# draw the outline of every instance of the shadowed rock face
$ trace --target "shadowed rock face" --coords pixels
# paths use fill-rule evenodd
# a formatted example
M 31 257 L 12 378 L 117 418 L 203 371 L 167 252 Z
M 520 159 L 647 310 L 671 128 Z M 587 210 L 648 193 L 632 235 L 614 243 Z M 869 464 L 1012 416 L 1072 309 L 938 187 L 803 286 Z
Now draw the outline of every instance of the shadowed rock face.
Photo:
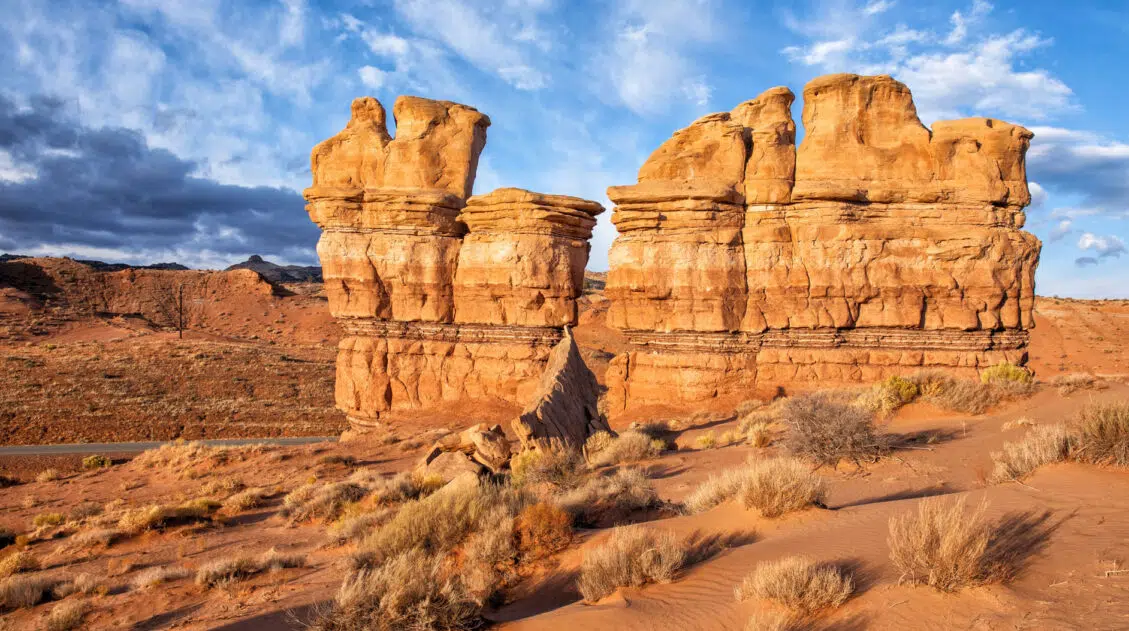
M 1025 362 L 1027 331 L 1033 324 L 1034 273 L 1041 244 L 1023 228 L 1023 208 L 1030 202 L 1023 159 L 1032 134 L 1019 126 L 984 118 L 937 122 L 931 131 L 919 122 L 909 89 L 891 78 L 840 74 L 817 78 L 804 89 L 803 119 L 806 135 L 797 150 L 790 108 L 794 95 L 786 88 L 774 88 L 728 112 L 703 117 L 662 145 L 641 168 L 637 185 L 610 187 L 618 236 L 609 254 L 609 324 L 626 332 L 635 348 L 614 359 L 608 376 L 609 408 L 613 413 L 638 405 L 700 402 L 721 397 L 747 398 L 753 390 L 808 381 L 865 381 L 919 366 L 947 367 L 970 373 L 1001 360 Z
M 318 246 L 330 309 L 346 333 L 338 348 L 336 402 L 355 425 L 372 424 L 388 412 L 477 399 L 506 401 L 519 410 L 534 393 L 552 348 L 561 338 L 562 326 L 576 324 L 576 298 L 581 294 L 594 216 L 604 210 L 599 204 L 576 198 L 507 188 L 472 198 L 478 156 L 484 147 L 489 119 L 475 109 L 455 103 L 402 96 L 395 103 L 396 138 L 387 133 L 384 107 L 373 97 L 354 100 L 351 120 L 342 132 L 314 147 L 311 158 L 314 185 L 305 191 L 310 218 L 324 230 Z

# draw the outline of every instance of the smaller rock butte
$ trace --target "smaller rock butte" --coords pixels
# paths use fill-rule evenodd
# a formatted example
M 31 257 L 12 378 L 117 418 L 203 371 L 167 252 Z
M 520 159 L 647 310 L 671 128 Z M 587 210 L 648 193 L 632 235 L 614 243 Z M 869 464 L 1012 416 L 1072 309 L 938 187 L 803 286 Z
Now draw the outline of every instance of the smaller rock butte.
M 422 408 L 441 403 L 500 400 L 521 408 L 534 396 L 553 347 L 562 339 L 562 327 L 575 324 L 595 216 L 604 210 L 599 204 L 578 198 L 506 188 L 472 198 L 477 161 L 485 143 L 489 118 L 473 108 L 455 103 L 404 96 L 397 99 L 393 109 L 397 131 L 395 139 L 387 131 L 384 107 L 373 97 L 354 100 L 351 120 L 342 132 L 314 147 L 311 158 L 313 186 L 305 191 L 310 217 L 323 231 L 318 247 L 330 309 L 344 330 L 337 361 L 336 402 L 355 426 L 371 426 L 390 411 Z
M 871 380 L 917 367 L 934 366 L 971 374 L 997 361 L 1025 362 L 1040 241 L 1023 230 L 1023 207 L 1030 203 L 1024 159 L 1032 134 L 1023 128 L 986 117 L 936 122 L 931 130 L 920 124 L 909 88 L 889 77 L 840 74 L 816 78 L 804 88 L 803 120 L 806 136 L 797 151 L 790 107 L 795 97 L 786 87 L 773 88 L 729 112 L 703 116 L 659 147 L 640 169 L 637 185 L 609 187 L 618 235 L 612 247 L 606 292 L 611 302 L 607 323 L 625 332 L 633 348 L 613 359 L 607 378 L 610 415 L 655 405 L 694 406 L 710 400 L 748 398 L 752 392 L 800 382 L 842 382 Z

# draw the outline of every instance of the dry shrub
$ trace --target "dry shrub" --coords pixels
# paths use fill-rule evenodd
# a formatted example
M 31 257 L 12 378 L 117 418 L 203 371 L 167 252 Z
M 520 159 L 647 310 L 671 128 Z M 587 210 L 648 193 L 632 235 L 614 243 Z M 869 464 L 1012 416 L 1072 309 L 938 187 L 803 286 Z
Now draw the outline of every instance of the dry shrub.
M 726 471 L 718 476 L 712 476 L 687 498 L 684 504 L 685 511 L 692 514 L 702 512 L 731 499 L 735 499 L 748 508 L 756 509 L 764 517 L 773 518 L 814 505 L 822 505 L 827 493 L 823 480 L 801 461 L 791 458 L 775 458 L 750 462 L 742 467 Z
M 405 503 L 393 518 L 363 540 L 353 558 L 357 566 L 373 566 L 407 551 L 418 548 L 433 552 L 446 552 L 460 544 L 472 533 L 477 531 L 495 508 L 502 507 L 512 515 L 518 512 L 532 501 L 528 494 L 514 488 L 495 485 L 472 476 L 458 477 L 430 496 Z
M 103 512 L 103 506 L 94 501 L 85 501 L 72 508 L 67 517 L 67 521 L 77 522 L 97 516 Z
M 660 439 L 652 438 L 646 434 L 638 431 L 625 431 L 611 441 L 609 445 L 592 457 L 592 463 L 596 466 L 631 463 L 647 459 L 658 457 L 665 447 L 665 442 Z
M 571 541 L 573 534 L 571 515 L 556 505 L 546 502 L 538 502 L 527 507 L 516 517 L 514 524 L 514 533 L 518 548 L 526 557 L 534 559 L 542 558 L 560 551 L 567 547 Z
M 744 631 L 812 631 L 813 627 L 806 616 L 792 612 L 772 609 L 755 612 L 747 621 Z
M 362 539 L 379 526 L 387 522 L 393 514 L 392 509 L 384 507 L 374 510 L 370 508 L 362 508 L 360 503 L 348 506 L 340 517 L 329 526 L 328 531 L 332 543 L 341 544 Z
M 1057 524 L 1049 524 L 1050 512 L 1011 513 L 994 522 L 985 520 L 985 503 L 972 510 L 966 510 L 964 499 L 950 500 L 931 498 L 919 503 L 917 511 L 891 518 L 888 542 L 893 563 L 902 572 L 901 579 L 915 584 L 923 583 L 942 591 L 954 591 L 967 587 L 995 583 L 1005 583 L 1013 580 L 1032 558 L 1046 546 Z
M 70 538 L 70 543 L 73 548 L 89 548 L 99 546 L 109 547 L 116 541 L 122 537 L 123 533 L 119 530 L 115 528 L 93 528 L 88 530 L 84 530 L 77 533 Z
M 133 459 L 134 465 L 146 468 L 162 468 L 181 476 L 193 476 L 198 473 L 209 473 L 217 467 L 233 462 L 243 461 L 252 456 L 272 451 L 272 447 L 261 444 L 241 446 L 222 446 L 210 447 L 199 441 L 187 442 L 182 439 L 164 445 L 157 448 L 143 452 Z
M 349 482 L 332 482 L 307 491 L 308 487 L 302 487 L 287 496 L 282 514 L 290 519 L 292 523 L 307 521 L 312 519 L 333 520 L 339 516 L 347 504 L 360 500 L 368 493 L 367 489 L 357 484 Z
M 859 407 L 834 401 L 830 396 L 823 392 L 789 399 L 782 407 L 781 419 L 786 428 L 785 447 L 793 455 L 809 459 L 820 465 L 837 465 L 840 460 L 847 459 L 859 464 L 863 461 L 873 461 L 888 453 L 892 445 L 892 437 L 880 433 L 875 426 L 873 415 Z
M 57 576 L 43 573 L 13 575 L 0 580 L 0 610 L 31 607 L 51 597 L 53 590 L 66 584 L 65 580 Z
M 213 480 L 211 480 L 202 485 L 199 492 L 200 496 L 215 497 L 226 497 L 231 495 L 244 489 L 245 485 L 240 478 L 233 477 L 226 477 Z
M 254 487 L 235 493 L 224 500 L 222 506 L 223 510 L 229 513 L 237 513 L 261 506 L 267 498 L 273 494 L 268 490 L 260 487 Z
M 736 599 L 742 601 L 755 597 L 775 601 L 792 610 L 807 614 L 838 607 L 844 603 L 854 591 L 854 580 L 848 572 L 834 564 L 816 562 L 797 556 L 792 556 L 777 561 L 760 563 L 735 590 Z
M 949 410 L 971 414 L 981 414 L 1003 401 L 1029 395 L 1034 389 L 1034 381 L 1016 381 L 1000 378 L 990 378 L 985 382 L 957 379 L 940 370 L 921 370 L 908 375 L 906 379 L 917 385 L 921 393 L 921 400 Z
M 140 590 L 148 589 L 162 584 L 186 578 L 192 575 L 192 571 L 182 566 L 156 566 L 145 569 L 141 571 L 131 580 L 130 584 L 133 589 Z
M 358 631 L 366 628 L 393 631 L 456 630 L 478 628 L 481 624 L 484 599 L 471 592 L 458 568 L 441 556 L 428 554 L 419 548 L 401 552 L 380 565 L 356 570 L 347 577 L 335 600 L 335 606 L 311 626 L 316 631 Z
M 991 384 L 995 382 L 1007 382 L 1025 384 L 1029 384 L 1033 382 L 1033 376 L 1031 372 L 1024 368 L 1007 362 L 1002 361 L 997 364 L 981 371 L 980 376 L 982 383 L 987 384 Z
M 1081 409 L 1075 421 L 1075 431 L 1077 443 L 1075 458 L 1083 462 L 1123 466 L 1129 466 L 1129 402 L 1089 404 Z
M 686 562 L 688 549 L 686 542 L 669 532 L 659 532 L 639 526 L 624 526 L 613 529 L 606 542 L 585 552 L 577 585 L 585 602 L 595 602 L 609 595 L 621 587 L 638 587 L 651 582 L 663 583 L 670 582 Z
M 556 502 L 563 510 L 571 515 L 576 523 L 583 525 L 592 525 L 609 518 L 613 521 L 627 517 L 632 512 L 653 507 L 659 503 L 658 495 L 653 485 L 642 470 L 636 468 L 618 469 L 612 475 L 592 477 L 582 486 L 557 496 Z
M 1104 388 L 1105 384 L 1093 375 L 1088 373 L 1072 373 L 1064 375 L 1057 375 L 1051 378 L 1050 385 L 1058 389 L 1060 395 L 1067 396 L 1081 390 L 1086 390 Z
M 213 587 L 226 584 L 234 581 L 246 579 L 262 570 L 254 556 L 241 555 L 227 558 L 214 560 L 200 566 L 195 575 L 195 583 L 204 587 Z
M 112 460 L 106 456 L 98 455 L 93 455 L 83 458 L 82 463 L 83 470 L 96 470 L 110 467 L 112 464 Z
M 918 397 L 920 392 L 917 384 L 905 378 L 898 376 L 891 376 L 865 390 L 855 399 L 854 404 L 872 413 L 883 417 L 891 414 Z
M 51 512 L 47 513 L 41 513 L 34 516 L 32 522 L 37 528 L 59 526 L 66 522 L 66 516 L 61 513 L 55 512 Z
M 292 568 L 304 567 L 306 563 L 306 555 L 299 553 L 284 553 L 278 552 L 274 547 L 267 551 L 258 557 L 257 561 L 260 571 L 275 571 Z
M 710 430 L 696 437 L 695 442 L 696 447 L 701 450 L 706 450 L 716 448 L 718 441 L 714 432 Z
M 75 593 L 80 593 L 86 595 L 106 595 L 109 591 L 109 586 L 99 577 L 92 574 L 83 572 L 76 575 L 71 579 L 62 583 L 54 588 L 53 592 L 56 597 L 62 598 Z
M 147 530 L 159 529 L 178 524 L 209 520 L 212 512 L 219 506 L 218 502 L 204 498 L 199 498 L 178 506 L 152 505 L 123 511 L 118 521 L 117 528 L 128 535 L 135 535 Z
M 83 620 L 92 607 L 86 599 L 61 602 L 53 607 L 48 615 L 45 627 L 47 631 L 70 631 L 81 626 Z
M 40 472 L 36 477 L 36 481 L 41 483 L 53 481 L 60 479 L 62 476 L 58 470 L 53 468 L 49 468 Z
M 578 451 L 561 447 L 563 448 L 531 449 L 522 451 L 512 457 L 510 462 L 512 483 L 519 486 L 528 485 L 549 484 L 562 488 L 573 488 L 581 481 L 584 467 L 583 457 Z
M 18 573 L 36 570 L 40 569 L 40 564 L 38 560 L 30 551 L 20 550 L 12 553 L 0 560 L 0 577 L 7 577 Z
M 584 452 L 589 459 L 593 458 L 597 454 L 606 449 L 615 440 L 615 436 L 608 431 L 600 430 L 589 436 L 585 442 Z
M 397 503 L 420 497 L 436 490 L 438 486 L 415 472 L 402 472 L 390 477 L 371 469 L 360 469 L 350 475 L 347 481 L 361 486 L 368 490 L 368 498 L 376 504 Z
M 1071 438 L 1065 426 L 1061 425 L 1034 426 L 1020 441 L 1005 443 L 1001 452 L 993 453 L 994 469 L 990 478 L 993 483 L 1021 480 L 1040 466 L 1064 460 L 1070 451 Z

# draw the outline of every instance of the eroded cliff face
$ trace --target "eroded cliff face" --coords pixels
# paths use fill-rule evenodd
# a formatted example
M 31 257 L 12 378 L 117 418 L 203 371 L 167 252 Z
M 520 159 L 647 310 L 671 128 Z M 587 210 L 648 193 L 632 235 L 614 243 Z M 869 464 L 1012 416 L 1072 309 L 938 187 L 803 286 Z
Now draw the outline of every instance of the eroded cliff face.
M 561 338 L 562 326 L 576 324 L 576 298 L 580 295 L 594 217 L 604 209 L 593 201 L 508 188 L 472 198 L 477 159 L 485 145 L 489 118 L 474 109 L 457 103 L 400 96 L 393 109 L 397 132 L 394 139 L 387 132 L 384 107 L 373 97 L 354 100 L 351 120 L 342 132 L 316 146 L 311 155 L 313 186 L 305 191 L 308 213 L 323 231 L 318 247 L 330 309 L 344 329 L 337 361 L 336 400 L 355 426 L 372 425 L 390 411 L 481 399 L 509 402 L 519 411 L 535 393 L 552 348 Z
M 717 398 L 747 398 L 755 391 L 799 382 L 868 380 L 920 366 L 940 366 L 971 373 L 1002 360 L 1025 362 L 1027 331 L 1033 324 L 1034 273 L 1041 244 L 1023 228 L 1023 209 L 1030 201 L 1023 159 L 1032 134 L 1019 126 L 984 118 L 936 122 L 932 131 L 919 122 L 909 89 L 891 78 L 839 74 L 816 78 L 804 90 L 803 117 L 806 135 L 797 150 L 790 108 L 794 95 L 786 88 L 774 88 L 729 112 L 703 117 L 662 145 L 640 169 L 639 184 L 609 188 L 619 235 L 612 247 L 608 280 L 609 324 L 626 332 L 634 349 L 614 359 L 608 376 L 609 408 L 615 414 L 637 405 L 690 403 Z

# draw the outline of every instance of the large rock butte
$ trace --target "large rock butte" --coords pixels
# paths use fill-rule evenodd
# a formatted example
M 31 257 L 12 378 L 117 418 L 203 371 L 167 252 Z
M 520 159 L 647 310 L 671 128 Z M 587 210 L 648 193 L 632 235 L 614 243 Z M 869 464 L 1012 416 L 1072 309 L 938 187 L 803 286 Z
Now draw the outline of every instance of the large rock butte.
M 455 103 L 404 96 L 395 102 L 396 138 L 387 133 L 385 109 L 375 98 L 359 98 L 352 103 L 352 117 L 344 130 L 312 149 L 313 186 L 304 192 L 310 217 L 324 231 L 318 245 L 330 310 L 344 330 L 337 361 L 336 401 L 355 426 L 373 425 L 391 411 L 423 408 L 441 403 L 499 400 L 521 409 L 535 393 L 552 349 L 562 338 L 562 327 L 575 324 L 594 217 L 604 209 L 593 201 L 507 188 L 477 197 L 471 197 L 479 155 L 485 145 L 489 118 L 475 109 Z
M 625 332 L 633 347 L 613 360 L 607 378 L 610 414 L 653 405 L 697 405 L 712 399 L 740 398 L 785 384 L 871 380 L 916 367 L 941 367 L 970 374 L 998 361 L 1025 362 L 1040 241 L 1022 229 L 1029 199 L 1024 158 L 1032 134 L 1024 128 L 984 117 L 935 123 L 931 131 L 919 121 L 909 88 L 889 77 L 840 74 L 816 78 L 803 93 L 804 139 L 797 151 L 790 109 L 794 97 L 787 88 L 774 88 L 730 111 L 700 118 L 659 147 L 640 169 L 637 185 L 611 187 L 607 193 L 616 206 L 612 219 L 619 232 L 609 254 L 609 325 Z

